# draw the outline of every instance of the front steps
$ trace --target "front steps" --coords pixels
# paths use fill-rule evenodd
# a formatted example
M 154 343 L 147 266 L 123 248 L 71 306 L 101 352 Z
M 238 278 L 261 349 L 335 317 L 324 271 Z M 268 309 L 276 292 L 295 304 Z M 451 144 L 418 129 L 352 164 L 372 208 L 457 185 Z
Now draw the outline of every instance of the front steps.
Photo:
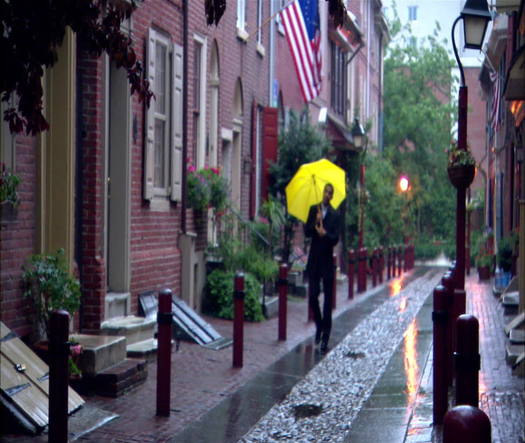
M 82 347 L 83 351 L 79 359 L 78 365 L 82 372 L 82 379 L 77 382 L 72 381 L 72 385 L 82 394 L 93 392 L 99 395 L 116 397 L 121 395 L 144 382 L 147 377 L 147 367 L 145 359 L 134 359 L 126 357 L 126 337 L 120 336 L 73 334 L 69 336 L 71 341 L 78 342 Z
M 154 339 L 156 327 L 156 321 L 155 317 L 141 317 L 129 315 L 128 316 L 110 319 L 102 323 L 101 328 L 101 332 L 106 335 L 115 336 L 122 336 L 126 337 L 126 349 L 128 357 L 133 357 L 150 359 L 155 355 L 157 348 L 157 341 Z

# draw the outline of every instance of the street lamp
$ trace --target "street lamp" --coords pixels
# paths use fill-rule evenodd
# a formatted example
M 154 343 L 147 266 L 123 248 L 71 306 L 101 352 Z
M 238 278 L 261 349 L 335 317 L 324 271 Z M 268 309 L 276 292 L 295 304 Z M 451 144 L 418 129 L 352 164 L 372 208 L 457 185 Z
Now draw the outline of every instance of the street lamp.
M 365 186 L 365 170 L 364 159 L 360 165 L 359 198 L 359 226 L 358 247 L 359 249 L 363 248 L 364 218 L 364 210 Z M 351 132 L 354 145 L 357 149 L 365 151 L 366 145 L 366 133 L 358 118 L 355 117 Z
M 477 49 L 481 49 L 488 22 L 491 18 L 486 0 L 467 0 L 463 9 L 454 22 L 452 28 L 452 41 L 455 57 L 460 71 L 461 83 L 459 91 L 458 110 L 458 149 L 467 150 L 467 145 L 466 141 L 467 133 L 467 119 L 468 89 L 465 83 L 464 71 L 458 53 L 455 40 L 455 28 L 459 20 L 463 20 L 465 43 L 465 48 Z M 465 279 L 465 222 L 466 210 L 465 205 L 466 187 L 462 186 L 457 186 L 456 223 L 456 288 L 463 291 Z

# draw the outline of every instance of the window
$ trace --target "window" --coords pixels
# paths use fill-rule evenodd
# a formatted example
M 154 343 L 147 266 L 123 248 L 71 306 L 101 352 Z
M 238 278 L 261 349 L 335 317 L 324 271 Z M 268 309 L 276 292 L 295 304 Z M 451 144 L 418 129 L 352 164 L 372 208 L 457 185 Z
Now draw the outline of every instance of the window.
M 195 161 L 195 165 L 199 168 L 204 167 L 206 154 L 206 135 L 205 131 L 206 121 L 206 74 L 205 70 L 206 62 L 206 39 L 194 34 L 194 48 L 193 71 L 193 153 Z
M 346 61 L 345 52 L 333 42 L 331 42 L 331 67 L 332 71 L 331 80 L 331 107 L 335 113 L 343 117 L 345 116 L 347 97 L 346 66 Z
M 262 39 L 262 32 L 263 12 L 263 1 L 261 0 L 257 0 L 257 42 L 260 46 L 261 45 L 263 44 Z
M 147 126 L 145 148 L 145 166 L 144 197 L 149 200 L 155 197 L 169 197 L 176 202 L 181 199 L 182 154 L 182 47 L 171 42 L 168 36 L 152 29 L 149 32 L 147 58 L 147 75 L 154 92 L 155 96 L 147 113 Z
M 4 111 L 8 108 L 12 106 L 10 101 L 8 105 L 5 101 L 0 103 L 0 162 L 3 163 L 8 171 L 15 172 L 15 136 L 10 132 L 9 128 L 9 124 L 4 119 Z
M 238 29 L 245 30 L 246 14 L 246 0 L 237 0 L 237 23 L 236 25 Z
M 417 12 L 418 6 L 409 6 L 408 9 L 408 15 L 409 21 L 413 21 L 417 20 Z

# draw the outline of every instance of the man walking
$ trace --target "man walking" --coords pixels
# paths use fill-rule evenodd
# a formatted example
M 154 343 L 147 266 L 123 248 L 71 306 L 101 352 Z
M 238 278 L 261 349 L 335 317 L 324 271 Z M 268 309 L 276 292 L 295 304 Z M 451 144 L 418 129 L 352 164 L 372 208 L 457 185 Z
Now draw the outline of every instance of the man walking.
M 334 192 L 332 183 L 327 183 L 324 188 L 321 203 L 310 207 L 308 218 L 304 228 L 305 236 L 311 238 L 311 242 L 306 270 L 309 283 L 309 305 L 312 310 L 316 327 L 315 344 L 321 343 L 321 352 L 327 352 L 332 322 L 332 305 L 334 272 L 333 257 L 333 249 L 339 239 L 339 218 L 337 213 L 330 205 Z M 322 316 L 319 305 L 320 285 L 321 279 L 323 284 L 324 301 Z

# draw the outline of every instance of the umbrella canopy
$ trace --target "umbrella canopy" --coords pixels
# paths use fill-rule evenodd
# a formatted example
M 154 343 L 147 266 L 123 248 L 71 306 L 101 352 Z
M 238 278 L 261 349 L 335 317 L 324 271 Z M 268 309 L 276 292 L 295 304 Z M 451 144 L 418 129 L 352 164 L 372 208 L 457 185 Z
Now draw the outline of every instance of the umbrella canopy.
M 334 193 L 331 204 L 335 210 L 346 197 L 346 192 L 345 171 L 331 162 L 325 159 L 301 165 L 292 179 L 285 188 L 288 212 L 306 223 L 310 207 L 315 204 L 319 204 L 322 200 L 323 192 L 326 183 L 331 183 L 334 188 Z

